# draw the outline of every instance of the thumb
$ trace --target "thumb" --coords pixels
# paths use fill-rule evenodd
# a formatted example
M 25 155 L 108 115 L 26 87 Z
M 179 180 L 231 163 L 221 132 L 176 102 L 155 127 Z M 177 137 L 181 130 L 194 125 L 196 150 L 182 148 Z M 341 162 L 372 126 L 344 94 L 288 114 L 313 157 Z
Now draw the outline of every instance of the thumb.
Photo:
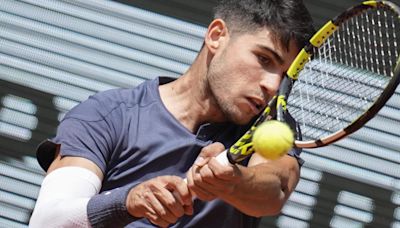
M 219 142 L 215 142 L 201 149 L 200 154 L 199 153 L 197 160 L 196 158 L 195 164 L 199 163 L 206 158 L 212 157 L 216 157 L 219 154 L 225 150 L 225 148 L 223 144 Z

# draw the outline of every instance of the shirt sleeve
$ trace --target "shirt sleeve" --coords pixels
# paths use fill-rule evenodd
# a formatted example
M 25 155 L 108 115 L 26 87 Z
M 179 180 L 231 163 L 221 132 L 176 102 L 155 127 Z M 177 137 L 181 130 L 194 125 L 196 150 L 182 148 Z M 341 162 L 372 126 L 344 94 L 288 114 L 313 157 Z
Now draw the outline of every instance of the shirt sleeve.
M 43 142 L 38 148 L 37 153 L 38 160 L 42 167 L 46 170 L 54 158 L 54 156 L 56 145 L 60 145 L 60 153 L 62 157 L 69 156 L 74 156 L 88 159 L 93 162 L 105 173 L 114 143 L 116 135 L 115 121 L 119 119 L 109 113 L 117 112 L 117 108 L 109 108 L 107 111 L 106 107 L 97 100 L 92 97 L 86 101 L 73 108 L 65 117 L 58 126 L 56 136 Z
M 112 146 L 112 139 L 108 133 L 109 131 L 108 127 L 104 120 L 96 121 L 86 121 L 73 118 L 69 118 L 62 121 L 58 127 L 57 134 L 51 141 L 56 144 L 60 144 L 60 153 L 62 157 L 69 156 L 75 156 L 88 159 L 95 163 L 104 173 L 106 169 L 107 163 Z

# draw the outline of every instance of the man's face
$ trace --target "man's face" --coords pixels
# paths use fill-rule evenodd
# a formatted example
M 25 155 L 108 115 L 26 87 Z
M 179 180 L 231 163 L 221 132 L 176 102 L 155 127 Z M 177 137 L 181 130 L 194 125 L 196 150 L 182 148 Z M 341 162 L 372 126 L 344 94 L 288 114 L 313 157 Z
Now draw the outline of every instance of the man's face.
M 207 74 L 210 92 L 217 105 L 226 118 L 226 120 L 239 124 L 246 124 L 256 115 L 260 113 L 266 105 L 269 100 L 274 96 L 285 73 L 296 56 L 298 49 L 293 41 L 290 42 L 289 50 L 280 47 L 280 42 L 273 38 L 269 29 L 262 29 L 253 33 L 239 34 L 227 39 L 215 53 L 209 65 L 209 69 Z

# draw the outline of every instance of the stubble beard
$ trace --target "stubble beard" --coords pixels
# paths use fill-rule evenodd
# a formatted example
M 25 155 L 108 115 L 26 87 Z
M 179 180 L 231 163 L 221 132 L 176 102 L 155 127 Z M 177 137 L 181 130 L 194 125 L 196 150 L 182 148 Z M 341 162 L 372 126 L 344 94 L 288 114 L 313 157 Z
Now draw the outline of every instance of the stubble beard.
M 227 56 L 226 49 L 224 49 L 223 53 L 218 57 L 214 59 L 210 62 L 209 67 L 206 73 L 206 76 L 203 83 L 204 87 L 204 95 L 210 99 L 212 105 L 216 108 L 217 112 L 221 115 L 224 122 L 232 122 L 236 124 L 246 124 L 246 120 L 241 118 L 242 114 L 240 109 L 235 105 L 233 99 L 228 95 L 230 88 L 226 85 L 230 82 L 223 81 L 228 77 L 223 77 L 224 75 L 228 75 L 229 73 L 224 65 L 225 61 L 224 60 Z
M 244 119 L 240 119 L 240 110 L 233 104 L 232 100 L 228 100 L 230 97 L 224 96 L 225 90 L 230 89 L 226 87 L 226 82 L 219 80 L 218 75 L 210 69 L 207 74 L 207 76 L 205 80 L 204 85 L 206 95 L 210 100 L 212 105 L 220 112 L 224 122 L 232 122 L 236 124 L 245 124 L 243 120 Z

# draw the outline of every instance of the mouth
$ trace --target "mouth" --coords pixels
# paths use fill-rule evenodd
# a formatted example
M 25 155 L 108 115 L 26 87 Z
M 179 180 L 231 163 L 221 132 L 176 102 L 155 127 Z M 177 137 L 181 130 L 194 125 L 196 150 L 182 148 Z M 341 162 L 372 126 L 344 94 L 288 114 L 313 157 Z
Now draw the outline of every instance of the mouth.
M 250 97 L 252 98 L 248 98 L 249 103 L 253 113 L 256 114 L 257 114 L 264 108 L 265 104 L 264 100 L 260 98 L 256 97 Z

